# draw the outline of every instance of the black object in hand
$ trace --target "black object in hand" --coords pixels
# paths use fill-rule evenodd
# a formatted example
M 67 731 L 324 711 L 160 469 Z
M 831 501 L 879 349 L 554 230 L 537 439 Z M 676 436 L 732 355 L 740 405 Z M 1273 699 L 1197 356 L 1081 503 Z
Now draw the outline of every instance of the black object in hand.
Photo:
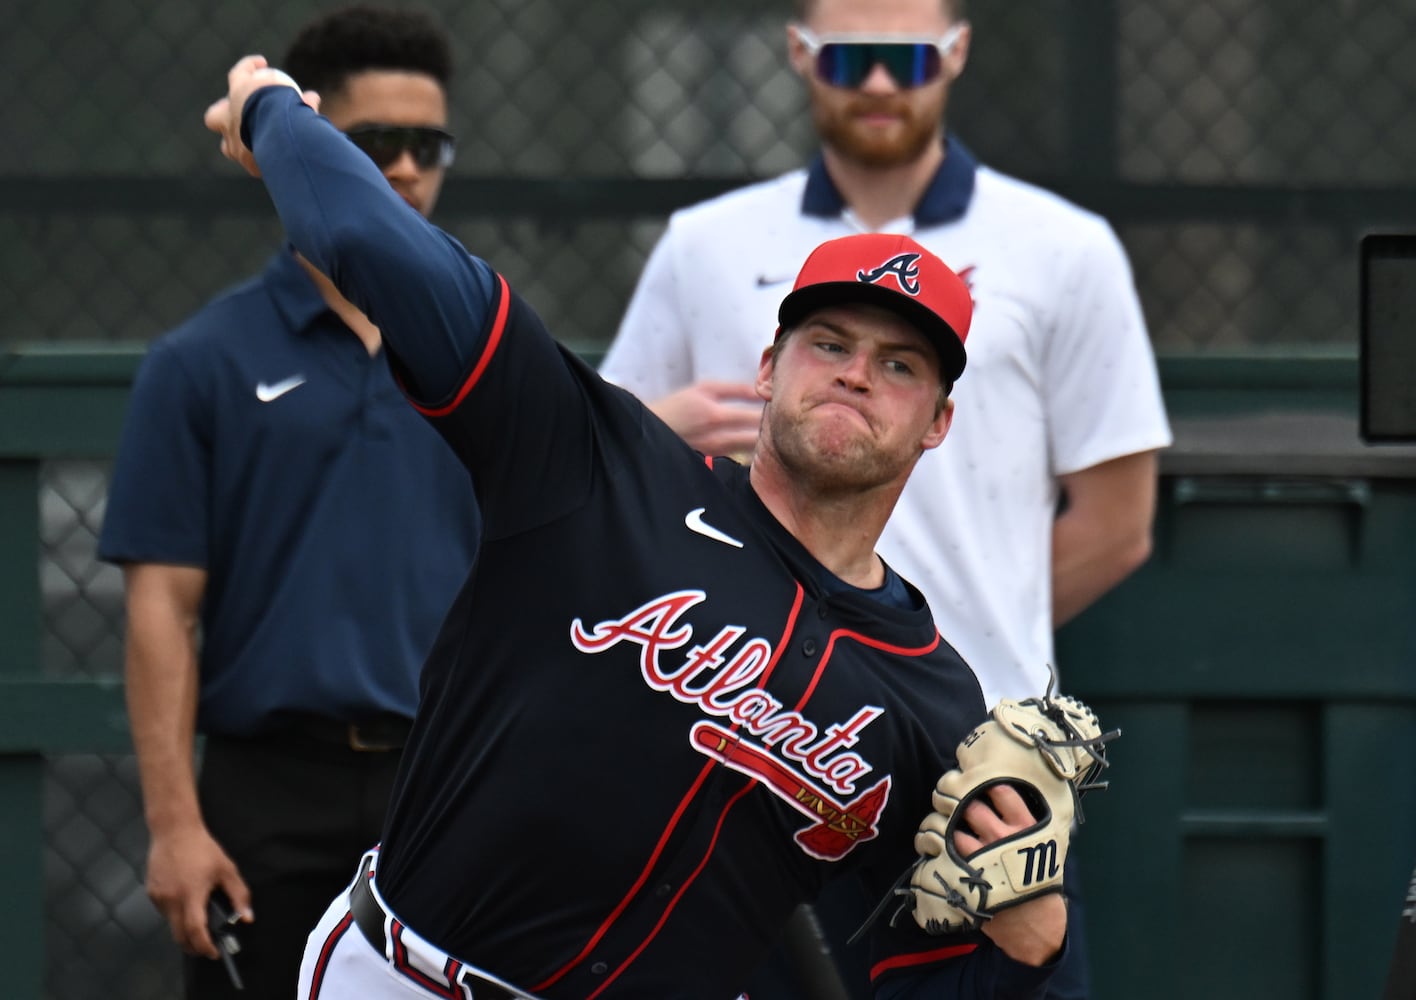
M 208 929 L 235 990 L 243 990 L 244 986 L 233 957 L 240 949 L 240 943 L 234 928 L 240 919 L 239 915 L 233 912 L 229 900 L 222 891 L 216 890 L 208 899 Z

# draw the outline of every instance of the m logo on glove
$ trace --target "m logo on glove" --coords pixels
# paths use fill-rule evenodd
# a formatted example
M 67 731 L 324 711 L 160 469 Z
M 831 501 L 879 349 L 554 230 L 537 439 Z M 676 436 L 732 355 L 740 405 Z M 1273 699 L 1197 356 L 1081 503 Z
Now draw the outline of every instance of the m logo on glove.
M 1024 887 L 1030 886 L 1036 881 L 1056 878 L 1062 868 L 1058 863 L 1058 845 L 1055 839 L 1039 844 L 1021 848 L 1016 852 L 1026 858 L 1024 871 L 1021 882 Z

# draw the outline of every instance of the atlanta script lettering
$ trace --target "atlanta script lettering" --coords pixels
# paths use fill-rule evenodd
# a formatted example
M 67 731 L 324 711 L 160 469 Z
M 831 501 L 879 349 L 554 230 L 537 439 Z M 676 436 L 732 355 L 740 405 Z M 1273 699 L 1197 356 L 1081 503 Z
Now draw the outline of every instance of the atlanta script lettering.
M 690 744 L 699 752 L 759 780 L 814 824 L 796 835 L 797 842 L 812 855 L 836 860 L 857 844 L 875 837 L 876 821 L 888 798 L 891 779 L 884 777 L 850 801 L 841 800 L 856 793 L 859 782 L 874 768 L 850 748 L 858 744 L 861 732 L 884 710 L 864 705 L 848 719 L 820 727 L 756 684 L 772 661 L 773 647 L 764 638 L 745 637 L 746 627 L 726 625 L 711 638 L 673 656 L 693 641 L 693 627 L 682 619 L 689 610 L 707 598 L 702 590 L 685 590 L 654 598 L 620 618 L 603 621 L 588 629 L 578 617 L 571 623 L 571 641 L 582 653 L 601 653 L 626 641 L 640 646 L 639 668 L 647 685 L 730 725 L 700 721 L 688 735 Z

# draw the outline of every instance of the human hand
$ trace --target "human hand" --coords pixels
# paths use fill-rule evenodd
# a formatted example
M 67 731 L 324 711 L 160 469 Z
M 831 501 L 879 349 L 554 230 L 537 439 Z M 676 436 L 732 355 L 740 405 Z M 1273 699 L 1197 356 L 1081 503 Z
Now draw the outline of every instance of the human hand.
M 1015 961 L 1036 967 L 1054 960 L 1063 947 L 1067 928 L 1067 913 L 1065 897 L 1060 894 L 1049 894 L 996 912 L 992 919 L 982 925 L 981 930 L 1005 953 Z
M 1054 892 L 1008 908 L 995 911 L 990 919 L 982 923 L 980 929 L 1015 960 L 1034 966 L 1045 964 L 1060 951 L 1066 930 L 1066 907 L 1063 895 Z M 974 799 L 962 812 L 964 823 L 954 833 L 954 845 L 961 856 L 970 857 L 994 842 L 1006 840 L 1035 826 L 1038 821 L 1016 788 L 1006 783 L 989 788 L 985 796 Z
M 203 827 L 179 834 L 154 835 L 149 849 L 146 888 L 149 897 L 168 922 L 174 940 L 186 952 L 214 959 L 221 955 L 208 930 L 208 899 L 216 888 L 224 891 L 242 922 L 252 922 L 251 895 L 235 864 Z
M 1033 827 L 1038 821 L 1016 788 L 1009 784 L 997 784 L 987 789 L 984 794 L 970 801 L 962 812 L 963 823 L 958 825 L 953 836 L 956 851 L 966 859 L 991 844 Z
M 763 402 L 751 384 L 710 381 L 699 381 L 662 398 L 650 405 L 651 409 L 693 447 L 707 455 L 749 455 L 757 440 Z
M 303 101 L 314 110 L 319 111 L 320 96 L 312 91 L 302 91 L 298 85 L 287 73 L 269 66 L 264 56 L 250 55 L 239 60 L 228 73 L 228 94 L 209 105 L 204 115 L 204 123 L 209 130 L 221 136 L 221 153 L 240 165 L 253 176 L 260 177 L 260 172 L 250 148 L 246 147 L 241 138 L 242 113 L 246 102 L 255 91 L 264 87 L 277 85 L 288 86 L 300 93 Z

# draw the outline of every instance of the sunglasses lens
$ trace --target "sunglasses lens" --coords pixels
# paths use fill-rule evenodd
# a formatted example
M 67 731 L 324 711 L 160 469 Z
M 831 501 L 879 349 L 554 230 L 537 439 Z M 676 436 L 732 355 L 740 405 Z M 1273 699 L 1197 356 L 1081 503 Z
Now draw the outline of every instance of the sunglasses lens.
M 882 65 L 898 86 L 908 88 L 920 86 L 938 77 L 941 69 L 941 58 L 937 47 L 929 43 L 830 42 L 821 46 L 817 56 L 817 72 L 822 80 L 834 86 L 854 88 L 860 86 L 869 76 L 876 65 Z
M 450 165 L 452 154 L 452 137 L 430 128 L 429 130 L 416 130 L 416 134 L 410 137 L 407 148 L 411 151 L 416 164 L 422 169 L 431 169 L 438 166 Z
M 448 166 L 452 163 L 455 147 L 453 136 L 439 129 L 412 127 L 367 127 L 353 130 L 347 133 L 351 141 L 372 160 L 379 169 L 385 170 L 396 162 L 405 151 L 411 154 L 416 165 L 423 170 Z
M 401 151 L 397 145 L 387 142 L 382 131 L 365 130 L 358 133 L 351 133 L 349 137 L 353 143 L 373 161 L 382 171 L 394 162 Z

